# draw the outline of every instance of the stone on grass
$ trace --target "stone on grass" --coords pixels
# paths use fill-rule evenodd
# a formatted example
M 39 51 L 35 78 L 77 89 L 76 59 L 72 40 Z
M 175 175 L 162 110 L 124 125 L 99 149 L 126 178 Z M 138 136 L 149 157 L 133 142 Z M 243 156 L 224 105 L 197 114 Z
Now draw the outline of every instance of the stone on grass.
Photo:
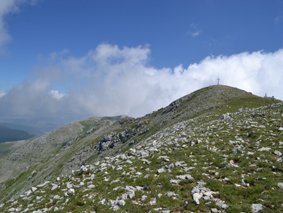
M 144 195 L 141 197 L 141 201 L 145 201 L 145 200 L 147 197 L 148 196 Z
M 125 206 L 126 202 L 123 200 L 118 200 L 117 204 L 119 205 L 117 206 L 123 207 L 121 206 Z
M 272 148 L 268 147 L 263 147 L 259 149 L 257 150 L 259 151 L 268 151 Z
M 248 156 L 250 156 L 254 154 L 253 152 L 249 152 L 248 150 L 247 155 Z
M 58 188 L 58 185 L 54 184 L 53 185 L 51 191 L 52 191 Z
M 135 197 L 135 193 L 134 190 L 129 190 L 127 193 L 127 197 L 131 199 Z
M 252 212 L 255 213 L 256 213 L 264 209 L 264 206 L 261 204 L 252 204 L 251 209 L 252 207 Z
M 162 167 L 161 169 L 158 169 L 158 173 L 162 173 L 167 171 Z
M 156 198 L 151 198 L 149 202 L 150 205 L 155 205 L 156 203 Z
M 175 196 L 178 195 L 173 192 L 168 192 L 167 191 L 166 196 L 171 197 L 171 196 Z
M 275 155 L 282 156 L 282 153 L 280 151 L 276 150 L 274 152 Z
M 68 193 L 68 195 L 76 193 L 75 192 L 75 190 L 71 188 L 72 189 L 69 189 L 67 193 Z
M 31 190 L 33 192 L 34 192 L 38 189 L 36 187 L 32 187 Z
M 105 198 L 103 199 L 102 200 L 97 203 L 100 204 L 104 205 L 106 200 Z
M 177 178 L 183 180 L 188 179 L 189 180 L 193 180 L 194 179 L 190 174 L 186 174 L 184 175 L 178 175 Z
M 87 187 L 90 189 L 91 189 L 95 187 L 96 186 L 92 184 Z
M 283 189 L 283 183 L 279 183 L 277 184 L 280 189 Z
M 172 184 L 177 184 L 181 181 L 179 180 L 177 180 L 171 179 L 170 182 Z
M 193 199 L 196 204 L 199 205 L 199 203 L 200 205 L 199 200 L 202 196 L 202 195 L 198 193 L 194 193 L 193 195 Z
M 47 181 L 46 182 L 38 185 L 36 186 L 39 188 L 46 186 L 46 185 L 51 182 Z
M 67 188 L 72 188 L 72 184 L 68 182 L 67 184 Z

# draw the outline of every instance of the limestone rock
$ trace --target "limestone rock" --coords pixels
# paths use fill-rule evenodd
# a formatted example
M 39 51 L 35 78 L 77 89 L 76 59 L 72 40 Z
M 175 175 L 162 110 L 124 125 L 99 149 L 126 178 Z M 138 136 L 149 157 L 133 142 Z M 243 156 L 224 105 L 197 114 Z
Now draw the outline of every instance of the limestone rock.
M 283 189 L 283 183 L 279 183 L 277 184 L 280 189 Z
M 193 195 L 193 199 L 195 203 L 199 205 L 199 203 L 200 205 L 199 200 L 202 196 L 202 195 L 198 193 L 194 193 Z
M 264 209 L 264 206 L 261 204 L 252 204 L 251 209 L 252 207 L 252 212 L 255 213 L 256 213 Z

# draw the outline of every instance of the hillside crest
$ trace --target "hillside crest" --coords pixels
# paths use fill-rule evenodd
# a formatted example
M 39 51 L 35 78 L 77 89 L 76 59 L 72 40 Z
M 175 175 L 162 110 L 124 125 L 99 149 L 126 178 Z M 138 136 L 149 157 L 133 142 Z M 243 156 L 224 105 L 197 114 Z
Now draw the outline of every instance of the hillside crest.
M 29 199 L 37 199 L 33 195 L 33 191 L 26 193 L 31 187 L 41 188 L 40 184 L 46 183 L 43 187 L 52 195 L 47 195 L 37 189 L 38 195 L 53 199 L 48 208 L 53 209 L 57 208 L 66 211 L 82 211 L 81 207 L 99 212 L 104 209 L 123 211 L 131 209 L 140 208 L 143 212 L 166 202 L 171 210 L 175 211 L 187 202 L 188 209 L 201 210 L 215 208 L 219 211 L 228 211 L 227 196 L 219 185 L 227 176 L 225 167 L 239 171 L 234 175 L 242 175 L 241 169 L 251 172 L 244 159 L 260 148 L 270 147 L 272 157 L 277 150 L 281 154 L 279 142 L 272 146 L 265 140 L 270 137 L 268 130 L 276 131 L 276 141 L 283 139 L 279 129 L 283 126 L 281 119 L 274 120 L 274 116 L 283 114 L 282 105 L 278 100 L 272 100 L 256 96 L 243 90 L 221 85 L 216 85 L 201 89 L 180 98 L 165 107 L 139 118 L 123 117 L 92 117 L 83 121 L 74 122 L 45 135 L 26 141 L 20 146 L 11 148 L 1 160 L 0 169 L 0 177 L 5 180 L 0 188 L 2 201 L 20 196 Z M 195 190 L 205 190 L 211 194 L 219 192 L 219 196 L 206 198 L 212 204 L 212 208 L 199 201 L 203 194 L 197 200 Z M 63 202 L 71 202 L 70 206 L 64 207 L 53 202 L 54 192 L 60 197 L 65 197 Z M 86 192 L 93 192 L 92 197 L 95 207 L 82 197 L 91 196 Z M 226 181 L 227 187 L 235 187 L 234 183 L 239 177 L 235 176 L 235 181 Z M 21 175 L 15 170 L 9 174 L 11 165 L 17 165 L 16 169 L 21 170 Z M 182 188 L 191 191 L 193 196 L 183 194 Z M 103 193 L 105 187 L 114 191 L 108 195 Z M 118 196 L 113 188 L 118 187 L 118 192 L 125 192 Z M 7 209 L 10 204 L 6 201 L 2 207 Z M 265 123 L 273 123 L 277 126 L 273 129 L 272 125 L 265 125 Z M 250 178 L 243 180 L 248 182 L 252 187 Z M 216 185 L 211 185 L 210 180 L 216 181 Z M 277 168 L 281 168 L 278 163 L 273 163 Z M 81 184 L 75 183 L 76 179 L 80 179 Z M 250 208 L 251 200 L 246 200 Z M 139 203 L 145 203 L 144 207 L 140 207 Z M 126 194 L 132 190 L 133 195 Z M 281 159 L 274 157 L 275 162 Z M 237 205 L 236 201 L 228 201 Z M 264 143 L 258 145 L 259 140 Z M 52 189 L 56 184 L 58 188 Z M 233 178 L 234 173 L 229 173 Z M 177 200 L 172 203 L 172 198 Z M 95 195 L 101 192 L 101 196 Z M 272 174 L 263 173 L 267 176 Z M 71 184 L 69 188 L 67 181 Z M 24 200 L 22 205 L 26 206 Z M 160 211 L 166 210 L 162 207 Z M 58 183 L 53 182 L 57 179 Z

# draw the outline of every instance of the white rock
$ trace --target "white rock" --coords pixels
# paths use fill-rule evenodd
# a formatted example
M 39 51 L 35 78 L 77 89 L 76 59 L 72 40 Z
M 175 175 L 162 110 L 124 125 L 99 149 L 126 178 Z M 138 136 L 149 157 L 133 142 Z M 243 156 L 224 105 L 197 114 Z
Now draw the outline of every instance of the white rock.
M 268 151 L 272 148 L 267 147 L 263 147 L 259 149 L 257 150 L 259 151 Z
M 248 156 L 250 156 L 254 154 L 253 152 L 249 152 L 248 150 L 247 155 Z
M 194 179 L 190 174 L 187 174 L 183 175 L 178 175 L 177 178 L 183 180 L 187 179 L 190 180 Z
M 122 207 L 120 206 L 125 206 L 126 202 L 123 200 L 118 200 L 117 205 L 118 203 L 118 206 Z
M 167 191 L 166 196 L 171 197 L 171 196 L 175 196 L 178 195 L 173 192 L 168 192 Z
M 275 154 L 279 156 L 282 156 L 282 153 L 280 151 L 276 150 L 275 149 L 274 154 Z
M 71 183 L 67 182 L 67 188 L 72 188 L 73 186 Z
M 138 186 L 134 187 L 136 188 L 136 190 L 140 191 L 144 189 L 144 187 Z
M 208 192 L 204 192 L 205 197 L 206 196 L 210 196 L 209 197 L 213 194 L 212 191 L 206 191 Z
M 46 185 L 51 182 L 47 181 L 45 183 L 37 185 L 38 188 L 46 186 Z
M 149 202 L 150 205 L 155 205 L 156 203 L 156 198 L 151 198 Z
M 33 192 L 34 192 L 38 189 L 36 187 L 32 187 L 31 190 Z
M 76 193 L 75 192 L 75 190 L 71 188 L 72 189 L 69 189 L 67 193 L 68 193 L 68 195 Z
M 283 183 L 279 183 L 277 184 L 280 189 L 283 189 Z
M 145 200 L 147 197 L 148 196 L 144 195 L 141 197 L 141 201 L 145 201 Z
M 89 179 L 90 181 L 94 181 L 93 180 L 95 176 L 96 175 L 92 174 Z
M 90 189 L 91 189 L 95 187 L 96 186 L 92 184 L 87 187 Z
M 135 197 L 135 193 L 134 190 L 129 190 L 127 194 L 127 197 L 131 199 Z
M 158 173 L 162 173 L 167 171 L 162 167 L 161 169 L 158 169 Z
M 58 185 L 54 184 L 53 185 L 53 186 L 51 190 L 52 191 L 58 188 Z
M 264 209 L 264 206 L 261 204 L 252 204 L 251 209 L 252 207 L 252 212 L 255 213 L 256 213 Z
M 81 167 L 82 172 L 86 172 L 88 170 L 87 167 L 85 167 L 84 165 L 82 166 Z
M 56 195 L 55 194 L 54 199 L 60 199 L 62 198 L 58 195 Z
M 97 203 L 100 204 L 104 205 L 106 200 L 105 198 L 103 199 L 102 200 Z
M 181 181 L 179 180 L 177 180 L 171 179 L 170 182 L 172 184 L 177 184 Z
M 193 195 L 193 199 L 195 202 L 195 203 L 199 205 L 199 203 L 200 205 L 199 200 L 202 196 L 202 195 L 198 193 L 194 193 Z

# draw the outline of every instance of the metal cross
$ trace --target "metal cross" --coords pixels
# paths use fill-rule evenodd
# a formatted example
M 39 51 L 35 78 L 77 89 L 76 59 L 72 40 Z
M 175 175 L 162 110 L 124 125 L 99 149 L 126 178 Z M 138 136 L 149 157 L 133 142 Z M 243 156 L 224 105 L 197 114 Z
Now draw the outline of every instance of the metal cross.
M 219 84 L 219 79 L 220 81 L 219 76 L 217 80 L 218 80 L 218 86 Z

